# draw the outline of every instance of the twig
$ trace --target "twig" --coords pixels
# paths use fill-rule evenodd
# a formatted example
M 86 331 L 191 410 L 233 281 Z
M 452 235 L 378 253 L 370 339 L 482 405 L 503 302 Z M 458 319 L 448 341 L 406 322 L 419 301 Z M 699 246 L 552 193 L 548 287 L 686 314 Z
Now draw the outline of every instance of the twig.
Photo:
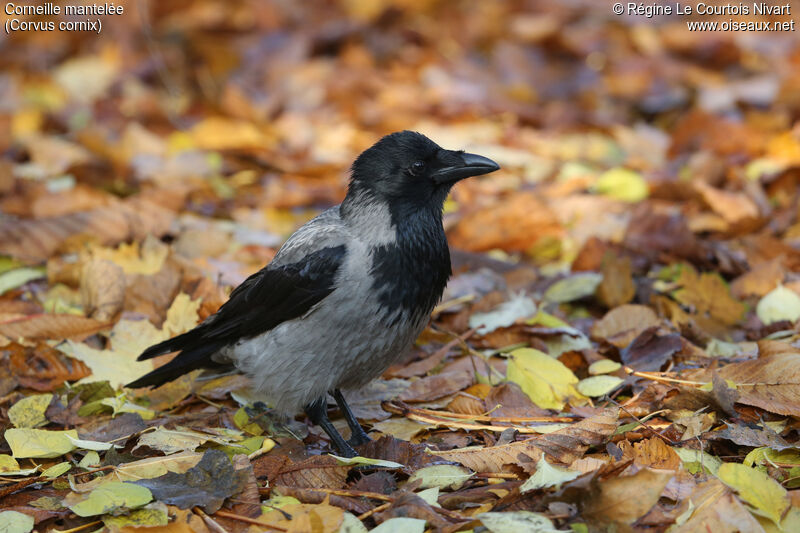
M 619 408 L 654 435 L 662 439 L 668 444 L 672 446 L 677 446 L 679 443 L 672 440 L 664 436 L 649 425 L 645 422 L 631 413 L 628 409 L 614 400 L 609 398 L 612 403 Z
M 98 525 L 103 524 L 100 520 L 91 522 L 66 530 L 57 530 L 55 529 L 49 530 L 53 533 L 76 533 L 85 529 Z
M 421 408 L 415 408 L 405 404 L 399 404 L 396 402 L 391 402 L 400 407 L 418 413 L 447 418 L 469 419 L 470 420 L 514 423 L 537 422 L 574 422 L 577 417 L 571 416 L 531 417 L 493 417 L 486 415 L 474 415 L 433 410 Z
M 636 371 L 627 366 L 622 367 L 626 373 L 642 378 L 661 382 L 682 384 L 696 386 L 702 386 L 707 385 L 707 382 L 701 382 L 685 380 L 656 375 L 650 372 Z
M 308 488 L 303 490 L 305 490 L 346 497 L 362 497 L 384 501 L 392 501 L 391 497 L 380 493 L 347 489 L 338 489 L 316 488 Z M 259 493 L 268 491 L 270 489 L 259 489 Z
M 265 523 L 258 520 L 226 511 L 219 510 L 213 515 L 225 518 L 235 520 L 242 522 L 269 528 L 279 531 L 287 531 L 287 529 L 277 526 Z
M 40 482 L 46 481 L 46 479 L 40 476 L 36 477 L 22 480 L 0 490 L 0 499 L 2 499 L 9 495 L 30 485 Z
M 218 533 L 230 533 L 215 521 L 209 516 L 199 507 L 194 507 L 193 510 L 196 513 L 201 517 L 209 528 Z
M 454 413 L 446 413 L 434 411 L 435 415 L 426 413 L 427 410 L 416 409 L 404 404 L 392 402 L 383 402 L 382 406 L 386 411 L 403 416 L 409 419 L 437 426 L 441 426 L 471 430 L 483 430 L 497 432 L 501 432 L 509 428 L 512 428 L 523 434 L 534 434 L 539 433 L 535 427 L 512 425 L 489 425 L 459 421 L 465 419 L 470 420 L 481 419 L 494 421 L 496 420 L 489 417 L 483 417 L 479 415 L 458 415 Z M 572 422 L 574 420 L 570 418 L 566 419 L 562 417 L 551 417 L 543 420 L 552 421 L 564 420 Z
M 362 521 L 376 513 L 384 510 L 388 508 L 392 505 L 392 502 L 387 502 L 372 509 L 358 516 L 358 520 Z
M 492 478 L 511 479 L 515 480 L 517 479 L 521 479 L 519 475 L 509 472 L 478 472 L 473 475 L 479 478 Z

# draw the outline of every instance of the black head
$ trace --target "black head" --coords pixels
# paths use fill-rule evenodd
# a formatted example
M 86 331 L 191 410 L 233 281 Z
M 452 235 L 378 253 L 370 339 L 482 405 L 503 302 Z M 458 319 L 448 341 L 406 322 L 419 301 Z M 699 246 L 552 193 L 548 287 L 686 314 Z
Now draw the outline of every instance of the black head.
M 444 149 L 422 134 L 410 131 L 402 131 L 385 136 L 359 156 L 353 164 L 349 196 L 363 191 L 393 203 L 401 202 L 409 207 L 441 207 L 451 187 L 462 179 L 492 172 L 500 168 L 494 161 L 478 155 Z

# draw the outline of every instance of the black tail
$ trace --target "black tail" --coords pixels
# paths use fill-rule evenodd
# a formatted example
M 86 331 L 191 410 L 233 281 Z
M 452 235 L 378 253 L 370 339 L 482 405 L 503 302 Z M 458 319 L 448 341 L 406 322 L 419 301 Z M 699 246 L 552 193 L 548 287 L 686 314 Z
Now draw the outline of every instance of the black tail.
M 200 338 L 196 329 L 147 348 L 138 358 L 139 361 L 150 359 L 157 356 L 173 352 L 180 351 L 170 362 L 157 368 L 125 386 L 132 388 L 136 388 L 161 385 L 194 370 L 205 368 L 221 368 L 229 365 L 213 361 L 211 357 L 226 345 L 226 342 Z

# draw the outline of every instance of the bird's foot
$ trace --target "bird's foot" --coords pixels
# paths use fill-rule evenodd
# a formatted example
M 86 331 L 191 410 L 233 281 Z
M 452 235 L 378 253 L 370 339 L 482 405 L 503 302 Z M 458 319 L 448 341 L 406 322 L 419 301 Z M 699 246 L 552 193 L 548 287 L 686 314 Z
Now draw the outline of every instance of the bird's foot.
M 350 439 L 347 440 L 347 443 L 354 448 L 372 441 L 370 438 L 363 430 L 359 432 L 354 432 Z
M 343 441 L 340 443 L 333 443 L 338 452 L 342 457 L 349 458 L 353 458 L 359 455 L 353 447 L 348 441 Z

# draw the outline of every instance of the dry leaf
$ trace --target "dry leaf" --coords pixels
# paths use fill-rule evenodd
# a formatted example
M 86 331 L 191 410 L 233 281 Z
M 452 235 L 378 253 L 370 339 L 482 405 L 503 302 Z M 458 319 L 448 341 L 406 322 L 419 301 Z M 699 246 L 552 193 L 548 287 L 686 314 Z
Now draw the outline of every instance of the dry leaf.
M 783 352 L 774 354 L 754 360 L 731 364 L 721 368 L 718 373 L 723 379 L 733 381 L 736 385 L 736 389 L 739 394 L 738 403 L 760 407 L 768 411 L 783 415 L 800 416 L 800 353 L 794 352 Z
M 617 413 L 609 411 L 605 414 L 587 419 L 560 430 L 531 439 L 492 447 L 473 447 L 446 451 L 430 452 L 435 455 L 461 464 L 477 472 L 501 472 L 506 470 L 505 465 L 517 465 L 534 470 L 535 464 L 542 456 L 543 452 L 556 461 L 569 465 L 582 456 L 589 447 L 600 445 L 617 429 Z

